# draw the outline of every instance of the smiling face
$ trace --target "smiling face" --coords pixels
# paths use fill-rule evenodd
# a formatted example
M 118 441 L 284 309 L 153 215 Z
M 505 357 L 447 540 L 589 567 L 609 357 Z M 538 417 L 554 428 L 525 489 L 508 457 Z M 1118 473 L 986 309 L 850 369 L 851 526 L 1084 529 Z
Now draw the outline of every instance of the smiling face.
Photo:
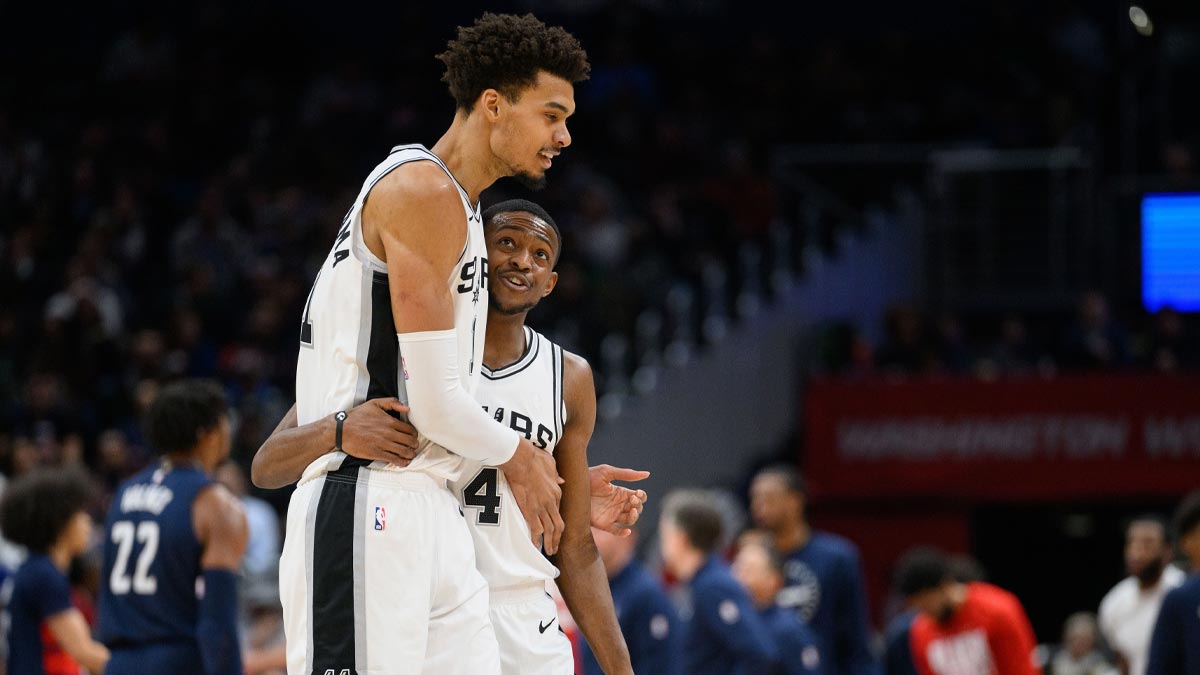
M 494 117 L 491 141 L 493 153 L 503 165 L 504 173 L 513 176 L 532 189 L 539 189 L 544 186 L 546 173 L 552 165 L 552 158 L 572 142 L 565 122 L 574 112 L 575 106 L 572 83 L 543 71 L 538 74 L 534 86 L 523 89 L 513 100 L 491 89 L 483 94 L 483 104 Z
M 554 269 L 560 245 L 557 232 L 540 217 L 525 211 L 509 211 L 496 214 L 487 224 L 486 235 L 491 276 L 489 295 L 492 308 L 504 314 L 513 315 L 527 312 L 554 289 L 558 276 Z

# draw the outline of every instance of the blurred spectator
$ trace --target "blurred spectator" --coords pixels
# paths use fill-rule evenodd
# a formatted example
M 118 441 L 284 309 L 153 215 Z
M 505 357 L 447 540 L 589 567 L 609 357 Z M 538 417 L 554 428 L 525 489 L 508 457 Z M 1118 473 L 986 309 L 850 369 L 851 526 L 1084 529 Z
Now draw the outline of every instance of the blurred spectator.
M 618 537 L 604 531 L 593 529 L 593 536 L 608 576 L 617 617 L 629 651 L 634 672 L 673 675 L 682 674 L 682 627 L 675 609 L 658 581 L 648 573 L 635 556 L 639 530 L 635 527 L 628 537 Z M 602 671 L 586 642 L 581 640 L 580 649 L 584 675 L 602 675 Z
M 1098 627 L 1095 616 L 1087 611 L 1070 615 L 1064 626 L 1062 639 L 1063 643 L 1051 660 L 1047 675 L 1118 675 L 1118 671 L 1099 648 L 1099 639 Z
M 906 608 L 896 615 L 889 624 L 884 634 L 885 653 L 883 663 L 885 675 L 916 675 L 917 671 L 911 644 L 911 627 L 919 612 L 912 608 Z M 953 578 L 964 584 L 983 581 L 985 576 L 978 562 L 973 557 L 963 554 L 949 556 L 947 561 Z M 899 595 L 898 589 L 894 589 L 893 594 Z
M 1091 370 L 1124 366 L 1129 362 L 1129 348 L 1126 332 L 1111 316 L 1107 299 L 1097 291 L 1090 291 L 1082 296 L 1079 303 L 1077 319 L 1068 336 L 1064 364 L 1075 369 Z
M 746 593 L 733 578 L 727 566 L 716 554 L 722 535 L 722 516 L 705 495 L 699 492 L 677 491 L 665 497 L 659 529 L 661 552 L 665 568 L 686 586 L 680 614 L 684 624 L 684 671 L 690 675 L 746 675 L 769 672 L 778 662 L 780 654 Z
M 911 648 L 918 672 L 924 675 L 958 675 L 964 673 L 983 675 L 1017 675 L 1041 673 L 1034 663 L 1035 639 L 1031 625 L 1019 600 L 1007 591 L 983 582 L 963 583 L 954 578 L 948 556 L 932 548 L 919 548 L 906 553 L 896 568 L 896 586 L 918 614 L 911 627 Z
M 783 588 L 784 579 L 782 560 L 771 544 L 764 539 L 750 540 L 739 548 L 732 568 L 735 577 L 748 592 L 766 627 L 781 653 L 779 667 L 774 671 L 780 675 L 817 675 L 822 673 L 820 654 L 815 634 L 791 611 L 781 608 L 777 603 L 778 592 Z
M 750 492 L 751 509 L 755 525 L 769 533 L 776 548 L 784 558 L 786 583 L 777 600 L 781 607 L 791 609 L 817 633 L 824 671 L 836 675 L 859 675 L 877 672 L 878 666 L 872 652 L 865 587 L 858 550 L 850 541 L 833 534 L 812 530 L 805 515 L 807 495 L 802 477 L 792 466 L 776 465 L 761 470 L 752 480 Z
M 878 350 L 876 356 L 878 366 L 885 374 L 916 374 L 936 368 L 936 357 L 925 335 L 924 322 L 919 313 L 912 307 L 900 306 L 889 309 L 885 321 L 886 340 Z
M 1195 343 L 1186 332 L 1182 317 L 1179 312 L 1169 307 L 1163 307 L 1154 314 L 1151 330 L 1147 340 L 1143 361 L 1146 366 L 1155 370 L 1166 373 L 1177 372 L 1194 364 L 1195 354 Z
M 1124 553 L 1126 570 L 1129 575 L 1105 595 L 1099 607 L 1099 625 L 1106 642 L 1114 651 L 1120 664 L 1129 675 L 1145 675 L 1151 634 L 1164 596 L 1172 589 L 1182 584 L 1186 575 L 1176 567 L 1169 565 L 1172 553 L 1166 523 L 1158 516 L 1146 515 L 1135 519 L 1127 526 Z
M 1007 313 L 1001 321 L 998 340 L 989 346 L 977 365 L 977 374 L 984 379 L 993 379 L 997 376 L 1022 376 L 1038 372 L 1049 374 L 1053 372 L 1053 363 L 1043 349 L 1032 340 L 1026 321 L 1017 313 Z
M 1182 585 L 1168 592 L 1164 599 L 1152 636 L 1147 671 L 1148 675 L 1200 675 L 1200 491 L 1191 492 L 1181 503 L 1174 514 L 1174 530 L 1180 548 L 1184 555 L 1189 575 Z

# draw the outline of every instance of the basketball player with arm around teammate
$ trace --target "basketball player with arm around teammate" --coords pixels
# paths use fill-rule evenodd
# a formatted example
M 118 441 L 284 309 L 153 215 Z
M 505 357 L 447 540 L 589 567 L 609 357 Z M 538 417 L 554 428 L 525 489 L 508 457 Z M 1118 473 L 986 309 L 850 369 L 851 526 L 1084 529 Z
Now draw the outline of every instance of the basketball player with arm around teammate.
M 520 199 L 492 206 L 484 215 L 489 258 L 496 261 L 483 363 L 484 381 L 476 393 L 485 410 L 552 455 L 564 479 L 562 509 L 565 527 L 561 546 L 554 559 L 562 571 L 559 582 L 563 597 L 607 673 L 631 673 L 627 651 L 616 620 L 604 570 L 593 541 L 589 524 L 613 534 L 627 536 L 645 501 L 645 493 L 613 485 L 612 480 L 641 480 L 647 473 L 602 465 L 588 469 L 586 451 L 595 419 L 595 398 L 590 369 L 582 358 L 571 355 L 525 326 L 526 314 L 553 289 L 561 236 L 553 220 L 540 206 Z M 476 463 L 453 485 L 464 507 L 474 542 L 478 567 L 491 588 L 491 618 L 498 639 L 503 673 L 562 675 L 574 671 L 570 644 L 555 625 L 555 604 L 545 593 L 546 583 L 559 574 L 536 547 L 504 476 L 496 467 Z M 260 487 L 280 487 L 297 478 L 304 464 L 327 447 L 333 431 L 322 421 L 295 428 L 295 416 L 290 412 L 255 455 L 251 476 Z M 352 410 L 344 423 L 343 450 L 352 455 L 391 457 L 390 461 L 403 465 L 412 451 L 413 428 L 382 411 L 405 409 L 395 401 L 371 400 Z
M 113 653 L 104 675 L 146 675 L 153 672 L 174 675 L 239 675 L 243 672 L 237 630 L 237 576 L 248 535 L 247 521 L 238 500 L 213 478 L 212 473 L 230 453 L 231 431 L 227 400 L 219 385 L 211 381 L 180 381 L 165 387 L 151 406 L 144 424 L 149 442 L 163 457 L 117 487 L 106 519 L 103 564 L 98 609 L 98 634 Z
M 302 315 L 296 385 L 298 425 L 330 417 L 344 422 L 346 411 L 372 398 L 397 398 L 409 405 L 411 421 L 420 432 L 418 452 L 409 465 L 351 457 L 336 442 L 306 468 L 288 505 L 286 538 L 280 562 L 280 587 L 290 675 L 423 672 L 484 674 L 498 672 L 498 648 L 488 616 L 487 585 L 477 570 L 471 537 L 447 482 L 459 479 L 468 460 L 502 467 L 533 535 L 553 554 L 561 538 L 560 483 L 552 457 L 482 411 L 473 396 L 479 383 L 487 316 L 489 271 L 478 201 L 480 193 L 504 175 L 540 184 L 556 155 L 571 142 L 565 121 L 574 111 L 574 83 L 586 79 L 590 66 L 577 40 L 561 28 L 550 28 L 532 16 L 485 14 L 471 26 L 461 28 L 440 57 L 456 108 L 450 127 L 432 147 L 398 145 L 366 178 L 317 274 Z

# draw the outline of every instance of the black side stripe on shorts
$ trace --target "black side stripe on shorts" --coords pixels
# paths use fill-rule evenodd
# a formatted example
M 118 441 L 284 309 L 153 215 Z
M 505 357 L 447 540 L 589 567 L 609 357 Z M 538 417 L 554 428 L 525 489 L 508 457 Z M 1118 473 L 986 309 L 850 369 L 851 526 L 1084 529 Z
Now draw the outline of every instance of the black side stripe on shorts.
M 311 593 L 311 624 L 313 644 L 312 665 L 314 675 L 325 675 L 330 669 L 335 673 L 356 672 L 355 600 L 354 594 L 357 566 L 353 565 L 357 484 L 360 466 L 352 465 L 327 474 L 319 499 L 313 537 L 313 575 Z

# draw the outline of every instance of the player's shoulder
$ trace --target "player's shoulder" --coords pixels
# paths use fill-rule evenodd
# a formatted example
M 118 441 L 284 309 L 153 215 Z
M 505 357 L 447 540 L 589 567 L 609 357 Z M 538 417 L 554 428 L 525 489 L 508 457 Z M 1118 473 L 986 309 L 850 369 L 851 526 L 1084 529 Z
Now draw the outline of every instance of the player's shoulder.
M 371 190 L 369 201 L 374 203 L 397 201 L 411 206 L 430 205 L 452 200 L 457 203 L 460 199 L 458 188 L 448 173 L 435 161 L 409 161 L 395 168 L 382 177 Z
M 564 377 L 569 379 L 578 378 L 584 378 L 590 381 L 593 377 L 591 365 L 584 357 L 562 348 Z
M 1173 606 L 1186 603 L 1193 605 L 1200 601 L 1200 575 L 1191 575 L 1181 584 L 1171 589 L 1165 594 L 1163 604 L 1164 609 Z
M 223 485 L 217 482 L 211 482 L 200 490 L 196 497 L 193 508 L 197 520 L 204 523 L 210 531 L 235 535 L 247 528 L 245 510 L 239 499 Z
M 810 543 L 814 549 L 836 557 L 857 560 L 859 555 L 857 546 L 850 540 L 840 535 L 824 531 L 814 531 Z
M 1101 600 L 1099 610 L 1102 616 L 1115 611 L 1119 611 L 1121 607 L 1136 599 L 1138 593 L 1137 580 L 1131 576 L 1123 579 L 1111 588 Z

